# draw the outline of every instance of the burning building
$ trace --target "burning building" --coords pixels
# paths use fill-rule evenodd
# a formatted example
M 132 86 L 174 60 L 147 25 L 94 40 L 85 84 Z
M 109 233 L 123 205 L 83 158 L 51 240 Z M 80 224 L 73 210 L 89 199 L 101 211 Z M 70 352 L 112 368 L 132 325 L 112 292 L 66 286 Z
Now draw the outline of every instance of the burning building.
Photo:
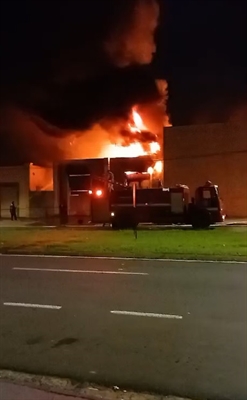
M 74 151 L 73 156 L 56 166 L 55 171 L 56 205 L 57 213 L 59 213 L 59 206 L 64 205 L 71 220 L 80 221 L 91 220 L 92 213 L 101 212 L 97 209 L 92 209 L 90 194 L 96 190 L 101 195 L 108 190 L 106 184 L 109 180 L 108 174 L 111 174 L 112 185 L 116 188 L 120 187 L 124 187 L 125 183 L 133 181 L 137 182 L 144 187 L 154 187 L 162 184 L 163 178 L 163 127 L 164 115 L 161 111 L 158 103 L 155 109 L 159 111 L 160 118 L 156 118 L 152 119 L 153 105 L 146 112 L 141 115 L 138 106 L 134 106 L 131 110 L 128 120 L 119 122 L 114 125 L 108 127 L 109 131 L 105 135 L 100 135 L 98 140 L 90 150 L 92 154 L 99 156 L 88 159 L 78 158 L 83 152 L 84 135 L 81 137 L 75 137 L 69 150 L 70 152 Z M 109 133 L 116 133 L 111 136 Z
M 103 1 L 91 0 L 84 10 L 84 2 L 76 1 L 61 4 L 59 10 L 59 19 L 57 6 L 43 2 L 34 2 L 28 6 L 22 3 L 17 14 L 23 16 L 18 19 L 18 35 L 16 39 L 16 53 L 13 42 L 4 55 L 5 63 L 1 67 L 1 123 L 0 130 L 1 140 L 0 157 L 2 165 L 13 164 L 33 164 L 49 169 L 55 163 L 70 159 L 106 158 L 147 156 L 152 157 L 152 165 L 147 165 L 155 174 L 157 169 L 161 170 L 160 163 L 155 166 L 155 162 L 161 159 L 163 121 L 165 113 L 166 82 L 156 81 L 150 66 L 156 49 L 155 34 L 159 18 L 159 2 L 155 0 L 111 1 Z M 8 17 L 13 18 L 12 8 L 5 4 L 5 17 L 2 23 L 4 38 L 11 41 L 13 24 L 7 24 Z M 22 57 L 19 57 L 19 48 L 22 48 Z M 61 31 L 60 26 L 66 26 L 66 30 Z M 3 172 L 0 177 L 6 183 Z M 99 10 L 95 14 L 95 6 Z M 33 16 L 30 22 L 29 14 Z
M 163 127 L 165 119 L 164 108 L 164 97 L 160 96 L 159 101 L 145 104 L 134 105 L 123 118 L 106 119 L 98 124 L 93 125 L 90 130 L 68 132 L 66 136 L 59 140 L 60 148 L 63 156 L 55 160 L 52 164 L 44 159 L 40 164 L 26 163 L 24 167 L 5 167 L 0 170 L 1 200 L 1 217 L 8 217 L 8 204 L 14 199 L 19 206 L 19 217 L 48 217 L 59 214 L 59 203 L 66 203 L 68 210 L 68 215 L 77 222 L 79 220 L 90 220 L 91 215 L 90 200 L 87 194 L 91 190 L 92 178 L 96 183 L 103 179 L 108 169 L 112 171 L 116 183 L 123 184 L 127 173 L 146 174 L 146 186 L 154 185 L 163 180 Z M 19 113 L 20 130 L 27 128 L 32 131 L 35 121 L 29 117 L 27 125 L 27 117 Z M 156 84 L 166 92 L 166 82 L 160 81 Z M 54 150 L 54 142 L 49 139 L 52 146 L 50 151 Z M 36 150 L 37 155 L 42 147 L 42 143 Z M 53 176 L 50 174 L 55 164 Z M 8 190 L 5 188 L 8 182 Z

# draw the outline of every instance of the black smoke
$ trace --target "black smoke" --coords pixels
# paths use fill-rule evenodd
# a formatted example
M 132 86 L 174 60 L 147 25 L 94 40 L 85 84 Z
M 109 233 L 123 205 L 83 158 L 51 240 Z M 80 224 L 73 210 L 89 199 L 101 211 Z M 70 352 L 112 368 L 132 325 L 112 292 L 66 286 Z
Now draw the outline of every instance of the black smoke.
M 130 109 L 134 104 L 145 103 L 159 99 L 159 94 L 153 78 L 146 68 L 137 67 L 113 68 L 102 75 L 98 75 L 92 78 L 89 78 L 84 81 L 77 81 L 71 80 L 69 84 L 64 85 L 54 84 L 46 87 L 46 96 L 42 99 L 33 99 L 31 95 L 25 98 L 21 98 L 17 95 L 15 100 L 16 104 L 32 114 L 37 115 L 60 129 L 60 131 L 54 129 L 49 132 L 52 134 L 62 134 L 62 129 L 69 130 L 81 130 L 90 128 L 91 125 L 107 117 L 110 119 L 121 117 L 128 117 Z

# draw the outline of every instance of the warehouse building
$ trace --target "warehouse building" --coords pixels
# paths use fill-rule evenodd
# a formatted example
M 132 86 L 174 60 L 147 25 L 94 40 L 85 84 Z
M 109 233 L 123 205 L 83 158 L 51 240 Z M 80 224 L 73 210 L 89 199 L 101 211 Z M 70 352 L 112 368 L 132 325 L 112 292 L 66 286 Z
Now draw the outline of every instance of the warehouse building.
M 247 217 L 247 135 L 246 124 L 226 123 L 227 124 L 218 123 L 205 125 L 179 126 L 165 128 L 164 139 L 164 181 L 166 186 L 171 186 L 178 183 L 186 183 L 193 193 L 195 188 L 209 180 L 218 185 L 219 189 L 226 211 L 227 216 L 232 217 Z

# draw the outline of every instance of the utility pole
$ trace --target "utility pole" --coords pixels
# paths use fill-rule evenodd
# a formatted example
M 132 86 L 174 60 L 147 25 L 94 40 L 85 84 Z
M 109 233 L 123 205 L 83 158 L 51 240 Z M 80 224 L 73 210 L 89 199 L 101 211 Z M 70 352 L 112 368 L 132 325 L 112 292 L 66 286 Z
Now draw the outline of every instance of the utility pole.
M 136 184 L 134 181 L 133 186 L 132 194 L 133 202 L 133 217 L 132 215 L 133 221 L 133 226 L 134 236 L 136 240 L 137 238 L 137 233 L 136 216 Z

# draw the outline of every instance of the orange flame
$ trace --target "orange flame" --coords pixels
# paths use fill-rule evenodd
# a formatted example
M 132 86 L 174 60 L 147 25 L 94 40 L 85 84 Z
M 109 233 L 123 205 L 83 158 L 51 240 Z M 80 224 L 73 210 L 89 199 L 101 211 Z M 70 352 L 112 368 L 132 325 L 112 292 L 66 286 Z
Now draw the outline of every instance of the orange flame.
M 153 154 L 157 154 L 160 150 L 160 146 L 158 142 L 152 142 L 145 144 L 145 150 L 140 142 L 134 142 L 127 146 L 120 145 L 122 144 L 120 143 L 105 145 L 101 156 L 112 158 L 119 157 L 135 157 Z M 128 125 L 130 132 L 135 133 L 140 133 L 148 130 L 143 122 L 142 118 L 134 107 L 132 110 L 132 115 L 133 123 L 129 123 Z
M 158 173 L 161 173 L 163 170 L 163 165 L 162 161 L 157 161 L 154 166 L 154 170 Z
M 102 154 L 103 157 L 115 158 L 118 157 L 136 157 L 146 155 L 148 154 L 148 152 L 144 150 L 141 144 L 142 143 L 135 142 L 137 143 L 132 143 L 128 146 L 123 146 L 120 144 L 109 144 L 104 147 Z
M 135 109 L 133 109 L 132 112 L 133 121 L 134 121 L 136 127 L 139 131 L 146 130 L 147 130 L 146 126 L 145 126 L 141 117 Z
M 161 172 L 162 174 L 163 168 L 163 162 L 161 161 L 156 161 L 153 167 L 148 167 L 147 172 L 148 173 L 151 175 L 155 174 L 159 176 L 160 176 Z
M 134 157 L 159 154 L 160 148 L 160 144 L 156 141 L 142 143 L 142 134 L 149 131 L 142 119 L 141 115 L 137 112 L 136 107 L 133 107 L 131 117 L 129 123 L 127 124 L 127 128 L 130 132 L 129 139 L 133 141 L 128 145 L 123 144 L 124 137 L 119 132 L 123 127 L 122 122 L 118 127 L 118 124 L 111 126 L 109 131 L 100 125 L 94 125 L 90 130 L 86 131 L 80 136 L 78 131 L 71 133 L 69 145 L 65 144 L 67 154 L 67 158 L 79 159 L 82 158 L 95 158 L 100 157 L 104 158 L 129 157 Z M 131 137 L 131 133 L 134 133 L 133 138 Z M 140 133 L 140 140 L 137 139 Z M 110 139 L 114 138 L 114 142 Z

